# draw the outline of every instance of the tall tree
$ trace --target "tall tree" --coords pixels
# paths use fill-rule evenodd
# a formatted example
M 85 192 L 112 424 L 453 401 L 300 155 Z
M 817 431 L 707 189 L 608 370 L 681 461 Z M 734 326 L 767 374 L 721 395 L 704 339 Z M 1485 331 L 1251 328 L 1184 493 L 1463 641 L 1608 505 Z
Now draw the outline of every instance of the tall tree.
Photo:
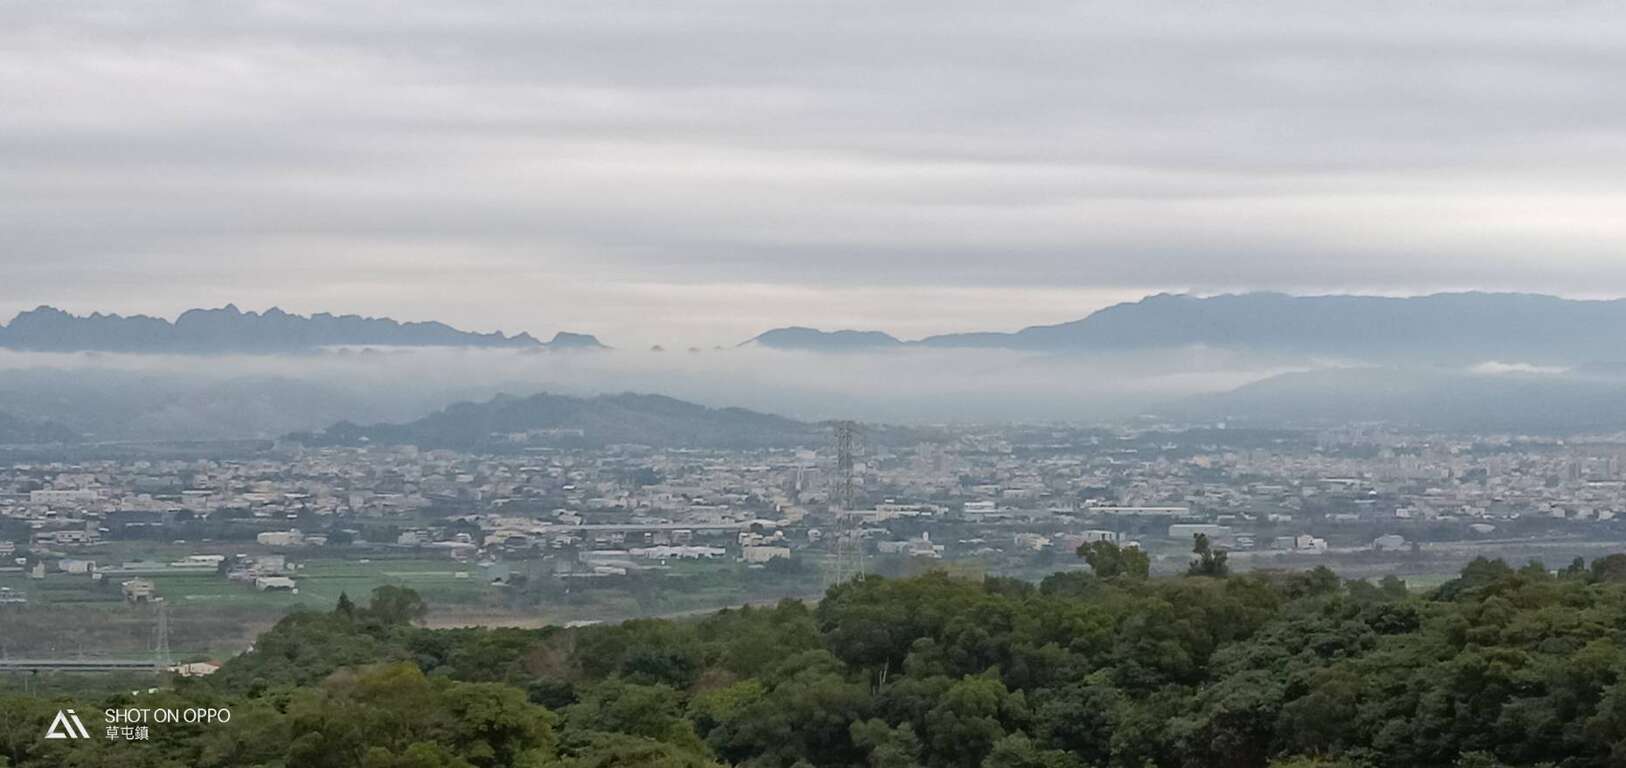
M 1214 550 L 1207 535 L 1202 533 L 1195 533 L 1193 551 L 1195 557 L 1188 569 L 1188 575 L 1221 578 L 1226 577 L 1229 573 L 1227 561 L 1228 552 Z

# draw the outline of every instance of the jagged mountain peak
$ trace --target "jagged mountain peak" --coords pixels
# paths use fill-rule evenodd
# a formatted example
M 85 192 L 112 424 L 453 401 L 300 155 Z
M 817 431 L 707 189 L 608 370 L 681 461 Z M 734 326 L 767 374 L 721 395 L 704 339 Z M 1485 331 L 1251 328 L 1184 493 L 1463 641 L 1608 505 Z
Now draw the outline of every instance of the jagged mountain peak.
M 263 312 L 245 311 L 232 302 L 221 307 L 188 309 L 173 321 L 145 315 L 124 316 L 97 312 L 80 316 L 46 304 L 18 314 L 10 324 L 0 326 L 0 347 L 30 350 L 64 352 L 91 351 L 139 353 L 267 353 L 311 350 L 329 346 L 441 346 L 539 348 L 545 345 L 529 334 L 480 333 L 465 331 L 437 321 L 399 321 L 389 318 L 323 312 L 304 316 L 273 307 Z M 572 348 L 603 347 L 591 336 L 562 332 L 555 341 Z

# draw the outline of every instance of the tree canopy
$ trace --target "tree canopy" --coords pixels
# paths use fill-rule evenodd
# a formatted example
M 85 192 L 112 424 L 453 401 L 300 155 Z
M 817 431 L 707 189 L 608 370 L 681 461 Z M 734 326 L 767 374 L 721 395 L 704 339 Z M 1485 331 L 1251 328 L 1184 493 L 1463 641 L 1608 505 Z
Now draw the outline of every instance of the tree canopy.
M 1620 765 L 1626 754 L 1626 592 L 1618 556 L 1554 571 L 1481 559 L 1465 566 L 1458 577 L 1428 592 L 1409 591 L 1399 580 L 1344 581 L 1331 571 L 1234 573 L 1199 539 L 1191 576 L 1148 578 L 1133 551 L 1096 543 L 1080 551 L 1092 568 L 1058 573 L 1037 584 L 1000 578 L 968 579 L 935 572 L 908 579 L 862 578 L 833 587 L 816 607 L 794 601 L 679 621 L 644 620 L 583 628 L 430 630 L 417 625 L 424 603 L 408 589 L 380 590 L 361 608 L 345 597 L 333 611 L 290 614 L 214 676 L 141 697 L 141 706 L 226 706 L 232 722 L 209 728 L 170 727 L 149 742 L 42 740 L 46 726 L 60 707 L 94 713 L 132 698 L 42 700 L 0 694 L 0 766 L 337 768 L 701 766 L 919 768 L 1322 768 L 1554 766 L 1588 768 Z

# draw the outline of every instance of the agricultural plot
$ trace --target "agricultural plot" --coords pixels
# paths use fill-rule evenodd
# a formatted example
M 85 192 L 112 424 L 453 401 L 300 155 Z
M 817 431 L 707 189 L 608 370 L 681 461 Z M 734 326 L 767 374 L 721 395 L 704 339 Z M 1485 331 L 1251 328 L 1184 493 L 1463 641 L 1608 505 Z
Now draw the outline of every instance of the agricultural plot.
M 262 630 L 292 609 L 330 609 L 342 592 L 363 603 L 373 588 L 387 584 L 411 587 L 432 604 L 476 609 L 500 605 L 500 590 L 486 583 L 478 566 L 445 559 L 401 558 L 342 559 L 318 558 L 293 561 L 299 566 L 291 571 L 299 591 L 261 591 L 251 583 L 232 581 L 213 571 L 162 573 L 139 576 L 151 580 L 168 607 L 172 650 L 177 657 L 230 655 L 245 648 L 254 631 Z M 136 576 L 111 574 L 98 581 L 85 574 L 50 573 L 38 580 L 19 573 L 0 573 L 0 585 L 26 597 L 28 603 L 0 605 L 0 651 L 15 656 L 44 653 L 74 656 L 138 656 L 152 652 L 156 635 L 156 609 L 149 605 L 133 605 L 125 602 L 119 582 Z

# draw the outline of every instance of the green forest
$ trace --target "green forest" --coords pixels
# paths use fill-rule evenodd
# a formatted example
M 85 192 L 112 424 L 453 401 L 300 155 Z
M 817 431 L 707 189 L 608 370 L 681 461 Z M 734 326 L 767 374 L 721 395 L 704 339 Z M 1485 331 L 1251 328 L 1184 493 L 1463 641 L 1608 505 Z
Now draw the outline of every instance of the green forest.
M 1480 559 L 1438 589 L 1417 593 L 1398 580 L 1344 581 L 1331 571 L 1229 573 L 1224 557 L 1200 545 L 1188 576 L 1148 578 L 1143 555 L 1100 543 L 1081 551 L 1092 567 L 1055 574 L 1038 583 L 933 573 L 906 579 L 861 578 L 833 587 L 815 607 L 795 601 L 677 621 L 645 620 L 577 628 L 428 630 L 417 626 L 427 607 L 411 590 L 383 586 L 360 605 L 343 598 L 332 610 L 293 612 L 210 678 L 175 680 L 156 693 L 50 698 L 0 694 L 0 766 L 391 768 L 699 766 L 925 768 L 1119 768 L 1621 766 L 1626 757 L 1626 554 L 1551 569 Z M 228 725 L 154 726 L 149 741 L 107 740 L 99 733 L 103 708 L 124 707 L 230 707 Z M 93 739 L 48 741 L 41 738 L 58 709 L 86 712 Z

